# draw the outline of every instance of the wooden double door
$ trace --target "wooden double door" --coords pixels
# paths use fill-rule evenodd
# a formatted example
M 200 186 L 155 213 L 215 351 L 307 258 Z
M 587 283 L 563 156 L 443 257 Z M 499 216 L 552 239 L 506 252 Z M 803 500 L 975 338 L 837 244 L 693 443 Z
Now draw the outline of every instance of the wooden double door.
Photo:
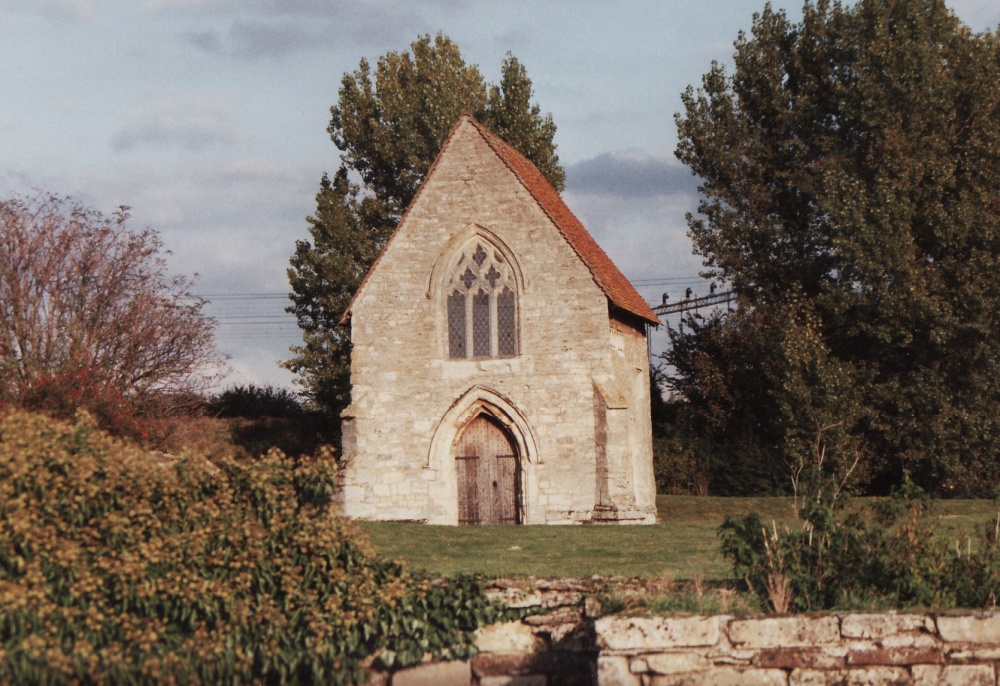
M 519 503 L 521 486 L 519 462 L 515 445 L 507 431 L 492 418 L 486 415 L 479 415 L 468 424 L 456 442 L 455 453 L 458 488 L 459 525 L 492 525 L 521 523 Z

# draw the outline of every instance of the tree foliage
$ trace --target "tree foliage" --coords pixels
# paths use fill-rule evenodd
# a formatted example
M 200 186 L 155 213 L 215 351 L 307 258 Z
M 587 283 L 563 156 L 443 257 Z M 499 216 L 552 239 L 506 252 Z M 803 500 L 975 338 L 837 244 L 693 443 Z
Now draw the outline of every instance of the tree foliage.
M 456 44 L 441 34 L 418 38 L 407 51 L 388 53 L 379 59 L 374 69 L 364 58 L 355 72 L 344 75 L 328 130 L 341 155 L 341 166 L 332 179 L 326 174 L 321 180 L 316 213 L 308 218 L 310 240 L 297 241 L 289 272 L 293 304 L 288 310 L 296 315 L 303 334 L 303 345 L 292 349 L 295 356 L 285 365 L 298 374 L 313 400 L 334 413 L 346 405 L 349 397 L 350 339 L 348 327 L 339 323 L 363 277 L 396 226 L 461 113 L 468 111 L 534 162 L 554 186 L 561 191 L 565 178 L 553 144 L 555 126 L 550 115 L 543 116 L 538 105 L 531 102 L 532 85 L 522 64 L 509 54 L 503 63 L 500 83 L 488 86 L 476 65 L 466 65 Z
M 0 380 L 0 402 L 32 407 L 69 417 L 80 407 L 90 408 L 106 427 L 122 430 L 136 427 L 129 420 L 157 395 L 195 390 L 205 377 L 199 374 L 216 361 L 213 338 L 214 322 L 202 313 L 203 301 L 191 293 L 191 280 L 168 274 L 159 236 L 153 230 L 132 231 L 127 225 L 127 207 L 109 218 L 68 199 L 40 192 L 30 197 L 15 196 L 0 202 Z
M 730 283 L 741 299 L 734 315 L 677 336 L 678 386 L 688 394 L 692 413 L 712 418 L 719 441 L 737 440 L 758 425 L 773 464 L 791 460 L 788 433 L 816 430 L 800 412 L 810 402 L 851 437 L 844 456 L 864 454 L 870 481 L 880 491 L 900 482 L 904 468 L 928 490 L 976 493 L 999 481 L 1000 418 L 995 409 L 1000 398 L 1000 288 L 995 278 L 1000 258 L 1000 40 L 993 33 L 973 34 L 938 0 L 863 0 L 851 5 L 819 0 L 807 2 L 799 24 L 769 6 L 754 18 L 752 32 L 737 39 L 733 74 L 714 64 L 699 89 L 684 92 L 677 155 L 702 180 L 699 216 L 689 216 L 690 234 L 712 277 Z M 799 362 L 782 349 L 755 343 L 760 329 L 782 338 L 799 335 L 788 307 L 814 319 L 810 353 L 818 365 L 798 392 L 786 387 Z M 729 403 L 747 395 L 761 397 L 761 403 Z

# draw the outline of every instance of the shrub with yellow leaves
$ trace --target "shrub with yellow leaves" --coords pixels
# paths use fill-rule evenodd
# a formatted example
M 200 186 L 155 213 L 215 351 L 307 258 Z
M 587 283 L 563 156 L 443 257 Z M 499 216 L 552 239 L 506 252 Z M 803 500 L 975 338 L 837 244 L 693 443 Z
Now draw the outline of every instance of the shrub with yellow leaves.
M 211 463 L 194 455 L 158 462 L 138 447 L 107 436 L 83 413 L 73 425 L 24 412 L 0 414 L 0 683 L 187 683 L 243 682 L 348 684 L 364 681 L 363 659 L 391 667 L 415 664 L 427 654 L 445 658 L 467 657 L 475 650 L 471 633 L 481 624 L 499 619 L 505 612 L 484 600 L 478 578 L 431 581 L 412 574 L 398 564 L 378 557 L 368 542 L 331 510 L 330 501 L 336 465 L 329 450 L 312 459 L 294 461 L 275 449 L 255 461 L 221 459 Z

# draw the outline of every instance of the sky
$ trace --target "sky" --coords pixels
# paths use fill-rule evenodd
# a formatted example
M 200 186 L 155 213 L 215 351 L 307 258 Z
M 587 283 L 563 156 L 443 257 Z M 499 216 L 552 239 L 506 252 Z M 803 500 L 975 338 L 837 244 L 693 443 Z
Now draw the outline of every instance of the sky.
M 308 239 L 306 217 L 313 212 L 321 174 L 337 170 L 340 157 L 326 130 L 343 74 L 355 70 L 363 56 L 373 63 L 386 52 L 406 50 L 419 35 L 444 33 L 458 44 L 467 63 L 478 65 L 488 82 L 499 81 L 501 63 L 508 51 L 521 61 L 533 82 L 536 102 L 557 124 L 557 152 L 568 176 L 563 198 L 617 265 L 651 303 L 659 303 L 664 292 L 677 299 L 690 286 L 696 295 L 709 291 L 686 233 L 685 213 L 697 207 L 697 183 L 672 154 L 677 142 L 674 114 L 681 109 L 680 93 L 689 85 L 697 86 L 713 60 L 730 65 L 734 41 L 764 6 L 763 0 L 384 0 L 0 0 L 0 198 L 39 189 L 73 198 L 108 215 L 120 205 L 131 206 L 133 228 L 149 227 L 161 233 L 172 273 L 197 277 L 194 290 L 210 300 L 207 311 L 218 319 L 217 344 L 229 362 L 220 387 L 243 384 L 291 386 L 294 377 L 279 364 L 301 338 L 287 307 L 287 268 L 297 240 Z M 976 32 L 1000 27 L 1000 0 L 948 0 L 949 7 Z M 793 19 L 801 17 L 801 2 L 772 1 Z M 664 346 L 663 328 L 652 337 L 654 350 Z

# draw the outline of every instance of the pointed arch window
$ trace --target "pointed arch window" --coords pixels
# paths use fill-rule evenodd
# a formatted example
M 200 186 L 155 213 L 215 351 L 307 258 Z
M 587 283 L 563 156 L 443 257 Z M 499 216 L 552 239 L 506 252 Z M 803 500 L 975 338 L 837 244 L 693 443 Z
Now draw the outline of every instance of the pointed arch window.
M 475 241 L 462 253 L 450 276 L 447 289 L 448 347 L 449 357 L 455 359 L 466 358 L 510 357 L 518 355 L 517 306 L 516 286 L 513 271 L 506 258 L 484 241 Z

